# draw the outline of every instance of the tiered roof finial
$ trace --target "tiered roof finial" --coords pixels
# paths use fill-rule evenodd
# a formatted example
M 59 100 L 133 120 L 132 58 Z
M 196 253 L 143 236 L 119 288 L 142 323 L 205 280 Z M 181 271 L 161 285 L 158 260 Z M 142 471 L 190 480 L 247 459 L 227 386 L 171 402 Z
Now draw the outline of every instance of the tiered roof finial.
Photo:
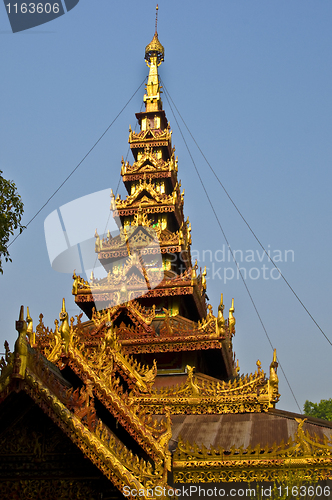
M 152 41 L 145 47 L 145 58 L 147 66 L 150 68 L 147 86 L 146 87 L 147 93 L 144 97 L 144 102 L 146 102 L 146 111 L 155 111 L 162 108 L 162 104 L 160 96 L 160 86 L 158 72 L 158 68 L 164 60 L 164 48 L 158 38 L 157 27 L 159 6 L 157 4 L 156 11 L 155 32 Z
M 157 30 L 158 14 L 158 10 L 159 8 L 157 3 L 156 10 L 156 15 L 155 28 L 155 32 L 157 35 Z
M 158 16 L 158 12 L 159 8 L 157 3 L 156 10 L 155 32 L 152 41 L 146 46 L 145 53 L 145 59 L 148 66 L 156 62 L 158 67 L 163 61 L 164 59 L 164 48 L 160 42 L 159 42 L 157 30 Z M 157 56 L 157 60 L 152 59 Z

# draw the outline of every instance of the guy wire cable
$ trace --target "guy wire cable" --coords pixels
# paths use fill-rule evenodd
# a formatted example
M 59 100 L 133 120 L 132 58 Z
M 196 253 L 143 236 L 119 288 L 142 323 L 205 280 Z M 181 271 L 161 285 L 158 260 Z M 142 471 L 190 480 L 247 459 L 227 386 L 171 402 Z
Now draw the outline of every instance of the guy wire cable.
M 89 155 L 105 135 L 115 122 L 139 90 L 144 83 L 147 77 L 146 76 L 139 86 L 114 119 L 90 149 L 66 178 L 41 207 L 36 213 L 29 221 L 21 230 L 19 234 L 17 234 L 15 238 L 8 244 L 7 248 L 9 248 L 23 232 L 39 214 L 46 206 L 57 193 L 69 179 Z
M 103 234 L 105 234 L 109 221 L 111 215 L 111 211 L 110 209 L 109 214 L 105 226 Z M 120 186 L 121 178 L 122 177 L 121 174 L 120 174 L 118 183 L 115 192 L 118 192 L 119 186 Z M 128 147 L 126 156 L 124 161 L 126 162 L 128 158 L 130 150 L 130 144 Z M 96 256 L 96 257 L 92 271 L 93 270 L 95 269 L 98 258 L 98 256 Z M 138 121 L 137 119 L 134 130 L 135 132 L 138 124 Z M 143 101 L 141 105 L 140 111 L 141 113 L 143 106 L 144 102 Z
M 241 277 L 243 283 L 251 301 L 253 306 L 256 313 L 270 345 L 273 351 L 274 348 L 261 317 L 258 310 L 253 298 L 245 281 L 237 261 L 234 255 L 227 238 L 211 200 L 208 194 L 202 179 L 200 175 L 194 160 L 188 146 L 178 122 L 168 98 L 168 92 L 166 91 L 165 94 L 167 100 L 174 118 L 176 122 L 183 140 L 184 142 L 197 174 L 206 196 L 225 240 L 234 262 Z M 289 381 L 281 364 L 277 357 L 278 363 L 293 397 L 297 406 L 299 410 L 300 414 L 302 414 L 302 412 Z M 166 90 L 164 85 L 162 87 Z
M 165 91 L 165 95 L 167 99 L 167 93 L 177 112 L 185 126 L 187 130 L 203 157 L 215 177 L 227 196 L 242 219 L 270 261 L 277 270 L 284 281 L 316 326 L 320 331 L 331 346 L 332 346 L 332 343 L 323 330 L 319 325 L 305 305 L 287 280 L 284 276 L 271 257 L 267 252 L 265 248 L 237 206 L 220 180 L 215 171 L 209 162 L 193 136 L 182 116 L 176 106 L 168 91 L 162 81 L 163 87 Z

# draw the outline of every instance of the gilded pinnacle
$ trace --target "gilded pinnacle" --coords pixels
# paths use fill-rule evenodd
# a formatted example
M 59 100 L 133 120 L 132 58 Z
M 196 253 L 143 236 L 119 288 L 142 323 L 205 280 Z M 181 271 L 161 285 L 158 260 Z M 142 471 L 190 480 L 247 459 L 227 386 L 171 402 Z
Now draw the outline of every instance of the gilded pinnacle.
M 157 30 L 158 12 L 158 5 L 157 3 L 156 10 L 156 11 L 155 33 L 151 42 L 146 46 L 145 51 L 145 61 L 146 59 L 148 65 L 150 65 L 151 61 L 152 56 L 157 56 L 158 66 L 159 66 L 164 59 L 164 48 L 159 41 L 158 36 Z
M 164 48 L 160 42 L 158 38 L 158 34 L 156 33 L 155 33 L 151 42 L 146 46 L 145 51 L 145 59 L 149 65 L 151 63 L 151 59 L 153 56 L 157 56 L 158 63 L 158 67 L 164 60 Z

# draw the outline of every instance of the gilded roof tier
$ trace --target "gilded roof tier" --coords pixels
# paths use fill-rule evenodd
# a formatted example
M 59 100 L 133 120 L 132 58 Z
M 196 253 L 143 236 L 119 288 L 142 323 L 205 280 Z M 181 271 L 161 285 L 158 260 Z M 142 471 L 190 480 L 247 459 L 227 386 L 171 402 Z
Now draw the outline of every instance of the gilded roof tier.
M 171 144 L 172 133 L 162 107 L 158 67 L 164 59 L 164 49 L 159 41 L 156 28 L 155 35 L 144 51 L 149 73 L 144 99 L 146 110 L 136 115 L 142 130 L 129 132 L 129 142 L 135 160 L 133 165 L 122 161 L 121 173 L 129 194 L 124 200 L 111 194 L 111 211 L 120 228 L 119 236 L 100 238 L 96 230 L 95 252 L 107 271 L 106 278 L 85 280 L 74 272 L 72 292 L 76 302 L 89 316 L 91 321 L 81 322 L 82 314 L 69 318 L 64 301 L 53 330 L 44 326 L 42 314 L 35 329 L 28 309 L 26 319 L 22 306 L 17 327 L 18 335 L 13 353 L 5 343 L 5 355 L 0 361 L 0 412 L 9 396 L 24 392 L 120 492 L 124 485 L 145 492 L 139 497 L 154 498 L 146 493 L 147 488 L 167 487 L 167 478 L 171 468 L 176 483 L 275 481 L 288 480 L 293 472 L 303 480 L 331 479 L 332 461 L 331 424 L 317 424 L 298 415 L 276 412 L 275 406 L 279 399 L 276 351 L 266 375 L 258 360 L 256 372 L 240 376 L 233 351 L 232 338 L 235 333 L 234 300 L 225 319 L 222 294 L 216 316 L 207 301 L 206 267 L 202 272 L 190 259 L 191 224 L 183 218 L 184 194 L 177 179 L 178 162 Z M 184 267 L 180 261 L 184 256 L 187 260 Z

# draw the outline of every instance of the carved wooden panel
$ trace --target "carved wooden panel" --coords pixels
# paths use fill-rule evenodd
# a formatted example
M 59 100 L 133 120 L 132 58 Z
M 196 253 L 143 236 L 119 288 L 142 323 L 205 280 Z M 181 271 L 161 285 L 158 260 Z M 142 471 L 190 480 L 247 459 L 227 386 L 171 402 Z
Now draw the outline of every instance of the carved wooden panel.
M 101 493 L 106 498 L 115 499 L 124 498 L 121 494 L 82 453 L 71 441 L 31 399 L 24 392 L 10 394 L 0 405 L 0 484 L 1 500 L 39 500 L 86 499 L 93 500 L 102 498 Z

